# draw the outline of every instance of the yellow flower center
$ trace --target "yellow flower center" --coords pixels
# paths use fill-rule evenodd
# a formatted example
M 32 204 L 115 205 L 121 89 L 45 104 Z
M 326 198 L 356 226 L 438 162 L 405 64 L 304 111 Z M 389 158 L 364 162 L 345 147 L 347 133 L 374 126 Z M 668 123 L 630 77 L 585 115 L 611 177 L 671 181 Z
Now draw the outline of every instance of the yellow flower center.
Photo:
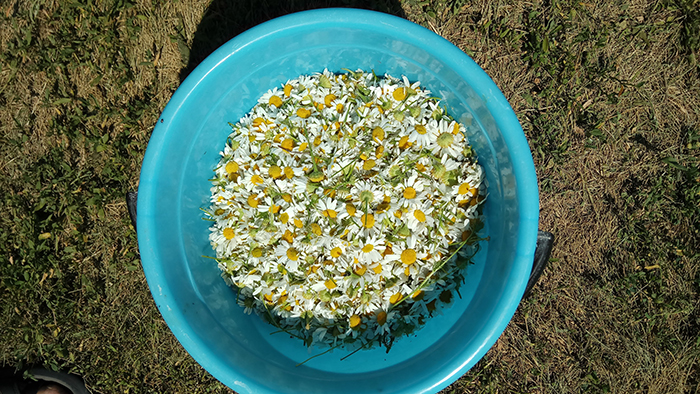
M 251 177 L 251 183 L 253 183 L 255 185 L 262 184 L 264 181 L 262 177 L 256 174 Z
M 373 214 L 363 214 L 360 219 L 361 222 L 363 227 L 368 228 L 372 228 L 375 224 L 375 219 Z
M 316 223 L 312 223 L 310 226 L 312 233 L 313 233 L 318 236 L 322 235 L 322 231 L 321 227 L 317 224 Z
M 288 97 L 291 95 L 292 87 L 293 89 L 292 85 L 288 84 L 287 83 L 284 87 L 284 94 L 287 98 Z
M 383 311 L 380 311 L 377 315 L 376 319 L 378 324 L 380 325 L 384 325 L 386 323 L 387 319 L 387 313 Z
M 280 223 L 281 221 L 284 225 L 285 224 L 289 221 L 289 217 L 288 213 L 285 212 L 280 215 Z
M 403 264 L 408 265 L 415 263 L 416 259 L 416 251 L 413 249 L 406 249 L 401 253 L 401 257 L 400 258 Z
M 236 162 L 232 161 L 231 161 L 226 164 L 225 169 L 228 174 L 235 173 L 239 171 L 239 166 Z
M 252 248 L 251 255 L 252 257 L 258 258 L 262 256 L 262 252 L 263 252 L 261 248 L 257 247 L 253 249 Z
M 331 209 L 327 209 L 322 211 L 323 216 L 331 218 L 336 218 L 337 216 L 337 211 Z
M 393 98 L 398 101 L 401 101 L 405 99 L 406 97 L 406 89 L 402 87 L 401 88 L 395 89 L 393 93 Z
M 226 239 L 229 240 L 233 239 L 235 237 L 235 233 L 233 229 L 229 227 L 228 227 L 223 230 L 223 234 Z
M 382 272 L 382 266 L 381 264 L 377 264 L 372 270 L 377 274 L 381 274 Z
M 382 213 L 389 209 L 391 205 L 390 206 L 390 202 L 385 201 L 381 203 L 376 207 L 376 212 L 378 213 Z
M 327 107 L 331 107 L 332 102 L 336 99 L 336 96 L 333 94 L 327 94 L 324 99 L 324 103 Z
M 346 204 L 346 210 L 349 216 L 355 216 L 356 211 L 356 207 L 351 203 L 347 203 L 349 204 Z
M 275 214 L 281 209 L 281 206 L 273 204 L 271 206 L 270 204 L 269 212 Z
M 284 172 L 285 176 L 289 179 L 292 179 L 294 176 L 294 172 L 292 168 L 288 166 L 284 168 Z M 291 198 L 290 199 L 291 201 Z
M 316 136 L 318 137 L 315 137 L 314 142 L 313 140 L 314 146 L 318 146 L 320 145 L 322 141 L 320 137 Z
M 375 247 L 371 244 L 366 244 L 362 249 L 362 250 L 364 253 L 368 253 L 372 251 L 374 248 Z
M 292 260 L 293 261 L 297 261 L 299 257 L 298 252 L 295 248 L 289 248 L 286 253 L 288 259 Z
M 412 187 L 406 187 L 404 190 L 403 194 L 404 198 L 408 199 L 412 199 L 416 197 L 416 190 Z
M 311 114 L 311 111 L 305 108 L 299 108 L 297 111 L 297 115 L 302 118 L 304 119 L 308 118 Z
M 217 216 L 221 215 L 226 212 L 225 211 L 225 210 L 220 208 L 216 210 L 215 209 L 214 215 L 218 215 Z
M 336 190 L 327 188 L 325 188 L 323 193 L 327 196 L 333 198 L 336 196 Z
M 391 243 L 387 243 L 386 247 L 383 253 L 382 252 L 382 256 L 386 256 L 392 254 L 393 254 L 392 246 Z
M 410 145 L 410 144 L 408 136 L 403 136 L 399 141 L 399 148 L 402 149 L 406 149 L 411 146 Z
M 396 293 L 390 297 L 390 302 L 391 304 L 395 304 L 401 300 L 402 296 L 402 294 L 400 293 Z
M 378 145 L 375 151 L 375 154 L 377 158 L 381 158 L 385 149 L 383 145 Z
M 376 141 L 379 142 L 383 141 L 385 137 L 385 131 L 380 127 L 375 127 L 373 130 L 372 134 L 372 138 Z
M 415 210 L 414 212 L 414 216 L 418 221 L 422 223 L 426 221 L 426 217 L 424 213 L 420 210 Z
M 427 133 L 425 126 L 421 125 L 416 125 L 415 128 L 416 132 L 421 135 L 423 135 Z
M 425 294 L 423 290 L 418 290 L 414 292 L 411 297 L 416 301 L 419 301 L 423 299 Z
M 341 256 L 342 254 L 342 249 L 339 247 L 334 247 L 331 251 L 330 253 L 333 258 L 337 258 Z
M 353 328 L 354 328 L 360 325 L 361 321 L 361 317 L 355 314 L 350 317 L 350 327 Z
M 291 151 L 294 147 L 294 140 L 290 138 L 288 138 L 283 141 L 282 141 L 281 145 L 282 149 L 289 151 Z
M 308 143 L 305 142 L 301 144 L 300 145 L 298 149 L 300 152 L 305 150 L 308 146 Z
M 341 103 L 340 103 L 336 105 L 336 111 L 338 112 L 342 112 L 344 108 L 344 105 Z
M 281 238 L 287 242 L 290 243 L 294 242 L 293 241 L 293 234 L 288 230 L 286 230 L 284 234 Z
M 264 124 L 264 119 L 260 117 L 258 117 L 254 119 L 252 123 L 253 126 L 256 127 L 260 126 L 263 122 Z
M 294 218 L 294 223 L 297 228 L 301 228 L 303 227 L 303 223 L 300 219 L 296 218 Z
M 416 169 L 421 172 L 424 172 L 426 169 L 426 167 L 421 163 L 416 163 Z
M 375 160 L 371 159 L 367 160 L 363 163 L 363 169 L 367 171 L 372 169 L 376 164 Z
M 360 276 L 364 275 L 367 270 L 367 268 L 365 265 L 361 265 L 356 269 L 355 268 L 354 273 L 359 276 Z
M 247 204 L 253 208 L 257 208 L 259 202 L 257 199 L 257 194 L 251 194 L 247 199 Z
M 269 100 L 269 104 L 273 105 L 278 108 L 282 105 L 282 101 L 281 98 L 275 95 L 272 95 Z
M 468 183 L 463 183 L 459 186 L 458 193 L 458 194 L 463 195 L 467 193 L 471 188 L 471 185 Z
M 331 279 L 329 279 L 325 281 L 324 284 L 327 289 L 331 290 L 337 287 L 337 286 L 333 280 Z
M 282 170 L 279 166 L 273 165 L 268 169 L 268 173 L 272 178 L 277 179 L 281 177 L 282 175 Z

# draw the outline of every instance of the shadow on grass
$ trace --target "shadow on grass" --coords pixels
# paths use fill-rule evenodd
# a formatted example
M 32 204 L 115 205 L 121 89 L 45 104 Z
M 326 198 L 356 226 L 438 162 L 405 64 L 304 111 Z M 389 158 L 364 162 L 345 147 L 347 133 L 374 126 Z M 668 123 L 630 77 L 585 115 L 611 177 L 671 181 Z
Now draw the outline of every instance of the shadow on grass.
M 259 24 L 283 15 L 313 9 L 338 7 L 367 9 L 386 13 L 401 17 L 406 17 L 398 0 L 254 0 L 213 0 L 204 15 L 196 31 L 190 51 L 187 66 L 181 70 L 179 78 L 181 82 L 210 54 L 230 39 L 247 30 Z

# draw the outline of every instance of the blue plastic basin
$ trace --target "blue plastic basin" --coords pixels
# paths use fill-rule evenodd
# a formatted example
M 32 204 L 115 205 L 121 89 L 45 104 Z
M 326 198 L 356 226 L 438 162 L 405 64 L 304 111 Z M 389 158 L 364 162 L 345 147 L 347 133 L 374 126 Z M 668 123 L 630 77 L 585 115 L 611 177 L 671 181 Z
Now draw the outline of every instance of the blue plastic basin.
M 175 92 L 154 129 L 143 163 L 139 185 L 137 229 L 142 263 L 154 299 L 167 324 L 187 351 L 212 375 L 239 393 L 418 393 L 439 391 L 460 377 L 482 357 L 502 333 L 520 302 L 532 265 L 538 226 L 538 190 L 533 162 L 525 136 L 509 104 L 492 80 L 466 54 L 439 36 L 404 19 L 369 11 L 342 9 L 324 9 L 288 15 L 260 25 L 230 40 L 199 65 Z M 247 316 L 235 302 L 234 292 L 225 285 L 215 262 L 201 256 L 214 254 L 208 242 L 208 225 L 199 208 L 209 206 L 209 180 L 231 128 L 226 123 L 235 122 L 252 108 L 258 97 L 266 91 L 300 75 L 324 70 L 339 72 L 344 68 L 369 70 L 417 80 L 441 98 L 452 115 L 469 126 L 467 134 L 486 172 L 489 194 L 485 207 L 488 241 L 469 270 L 458 300 L 414 335 L 397 341 L 388 355 L 383 348 L 361 351 L 341 361 L 346 354 L 338 350 L 295 366 L 320 350 L 308 350 L 300 341 L 281 334 L 269 335 L 275 330 L 255 315 Z

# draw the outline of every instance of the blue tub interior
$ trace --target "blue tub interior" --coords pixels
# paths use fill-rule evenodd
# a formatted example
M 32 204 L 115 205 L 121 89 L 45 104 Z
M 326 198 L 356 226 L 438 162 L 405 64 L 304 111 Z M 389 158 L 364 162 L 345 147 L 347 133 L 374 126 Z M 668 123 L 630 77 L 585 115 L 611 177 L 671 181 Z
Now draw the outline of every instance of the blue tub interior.
M 170 328 L 188 352 L 212 375 L 239 393 L 355 393 L 362 392 L 407 393 L 439 391 L 461 376 L 480 359 L 502 333 L 520 301 L 532 266 L 538 222 L 538 192 L 532 157 L 516 116 L 495 84 L 468 56 L 438 35 L 403 19 L 368 11 L 341 9 L 326 9 L 293 14 L 267 22 L 236 37 L 212 54 L 187 78 L 173 96 L 154 129 L 142 167 L 138 199 L 138 240 L 144 270 L 155 301 Z M 462 296 L 413 336 L 398 340 L 388 355 L 383 348 L 359 352 L 342 361 L 346 353 L 336 350 L 299 366 L 295 365 L 322 350 L 309 348 L 283 334 L 269 335 L 275 330 L 254 315 L 248 316 L 235 302 L 235 293 L 223 282 L 215 262 L 202 256 L 214 255 L 208 241 L 208 226 L 199 208 L 208 206 L 211 175 L 230 130 L 227 122 L 234 123 L 251 108 L 262 93 L 300 75 L 321 71 L 325 68 L 338 73 L 344 68 L 369 70 L 418 80 L 441 98 L 451 114 L 467 125 L 467 134 L 486 172 L 489 194 L 485 209 L 488 236 L 460 291 Z

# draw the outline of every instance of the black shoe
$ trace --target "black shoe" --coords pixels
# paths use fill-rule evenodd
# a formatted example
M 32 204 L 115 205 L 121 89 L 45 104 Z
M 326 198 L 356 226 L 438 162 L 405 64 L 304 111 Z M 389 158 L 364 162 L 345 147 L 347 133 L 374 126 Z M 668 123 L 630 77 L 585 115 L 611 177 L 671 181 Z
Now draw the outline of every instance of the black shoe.
M 35 379 L 24 379 L 24 371 L 17 371 L 12 368 L 0 368 L 0 394 L 41 394 L 41 392 L 63 394 L 90 394 L 81 378 L 80 379 L 77 375 L 54 371 L 43 368 L 33 368 L 26 370 L 27 373 Z

